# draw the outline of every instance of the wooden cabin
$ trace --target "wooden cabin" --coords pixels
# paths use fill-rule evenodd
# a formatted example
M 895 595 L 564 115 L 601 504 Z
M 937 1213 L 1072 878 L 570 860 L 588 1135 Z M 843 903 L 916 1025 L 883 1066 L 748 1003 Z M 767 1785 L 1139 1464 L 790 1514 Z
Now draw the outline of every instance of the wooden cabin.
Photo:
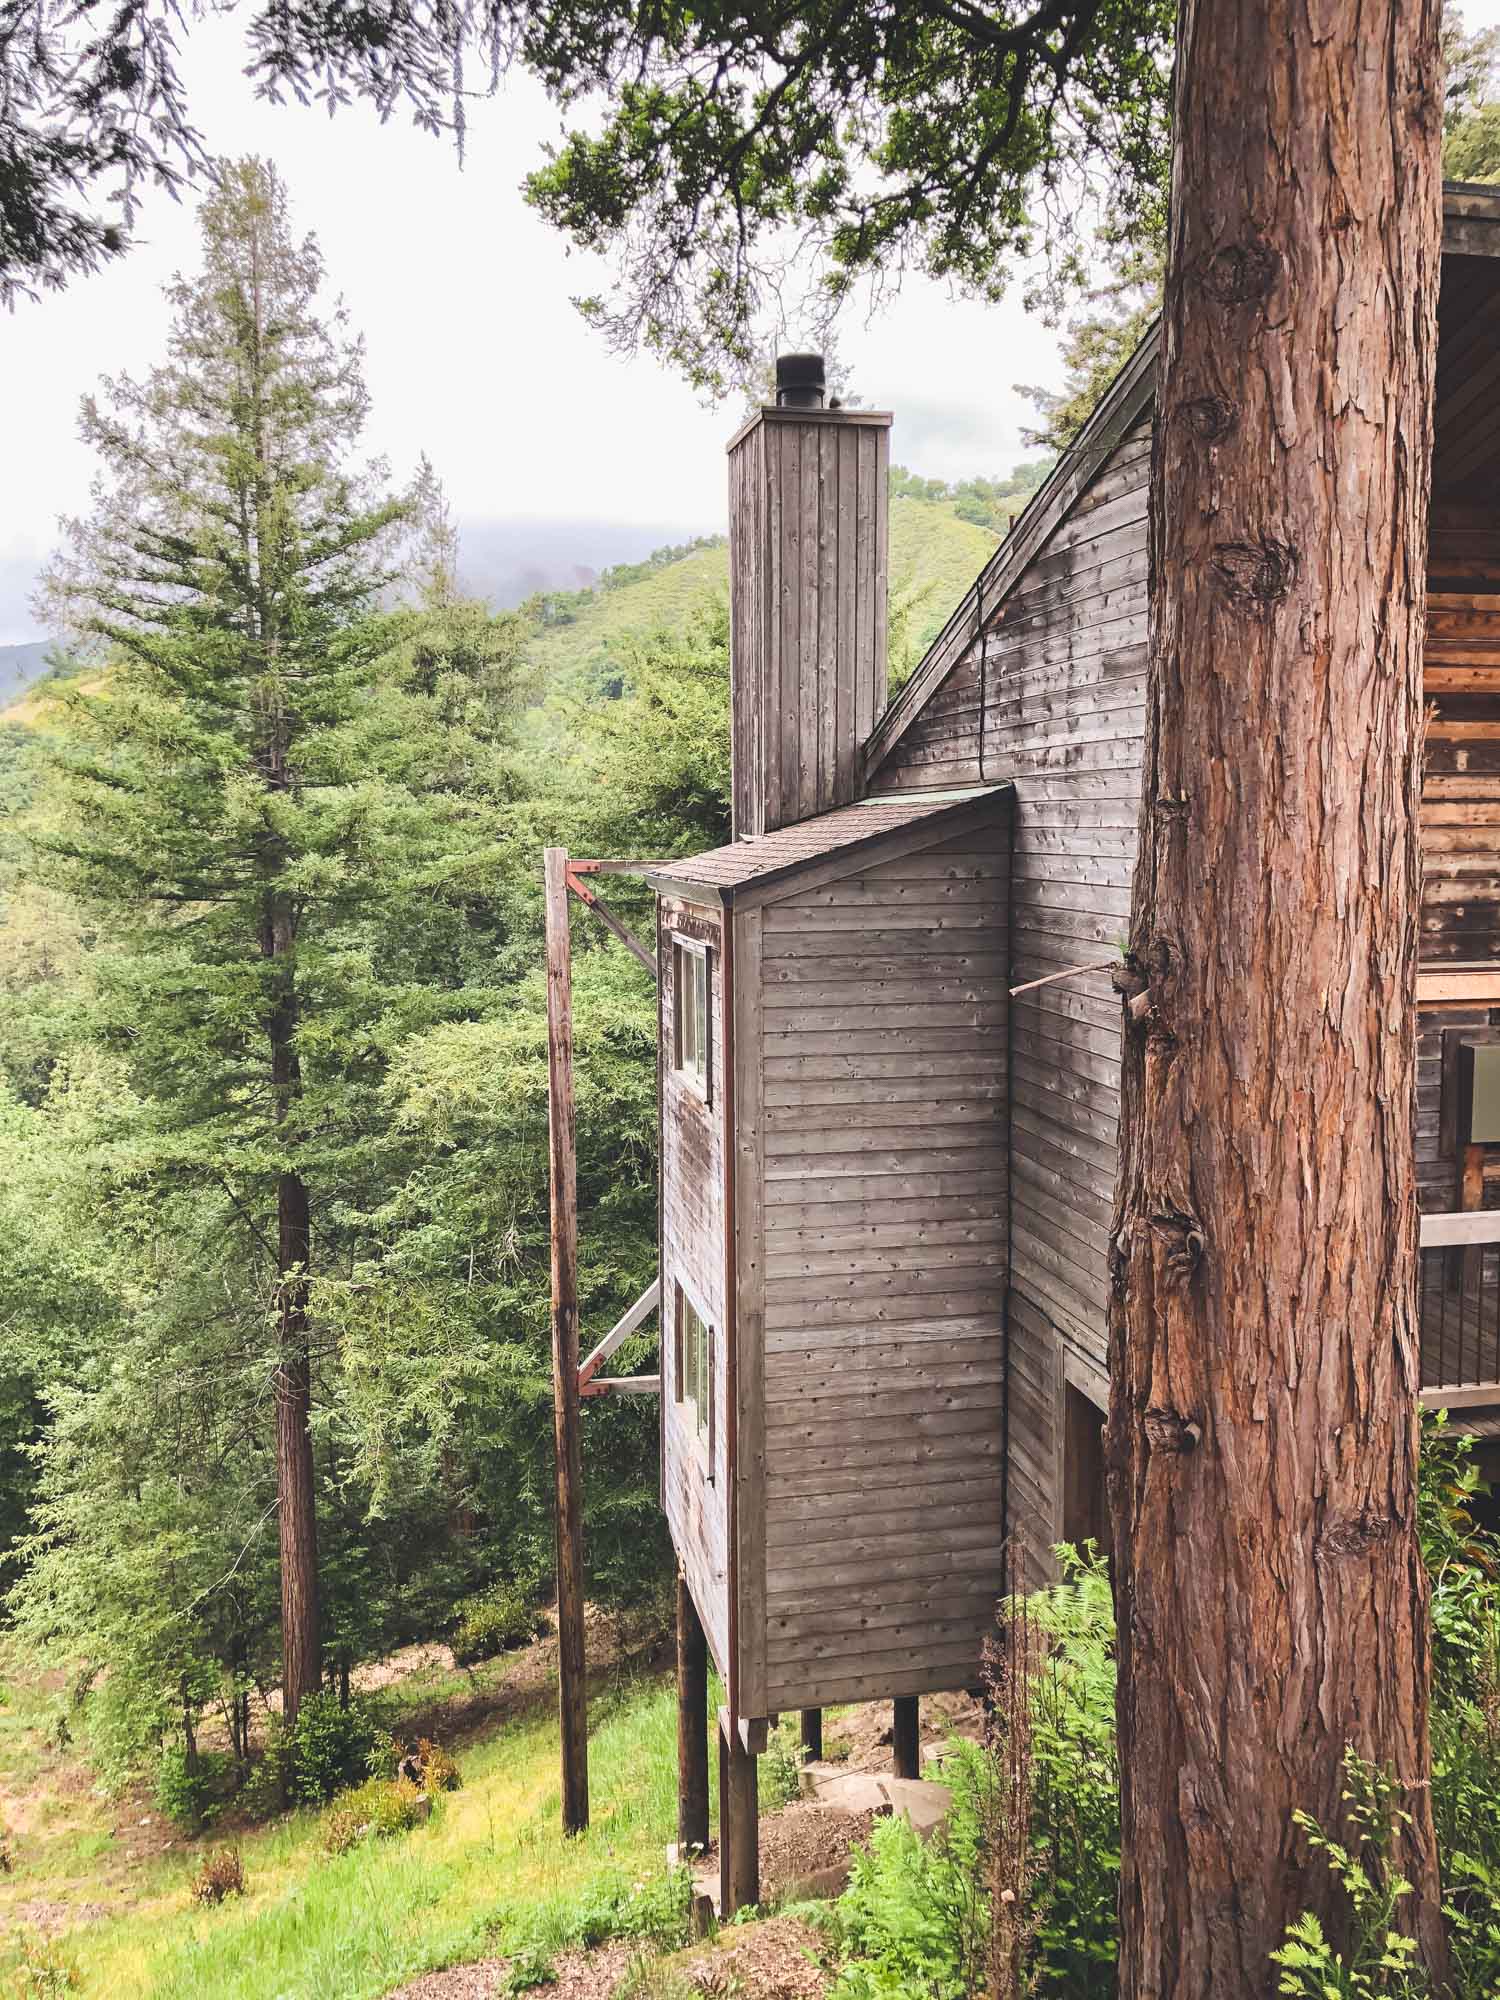
M 1003 1573 L 1002 1414 L 1004 1362 L 1006 913 L 1010 792 L 1002 788 L 972 800 L 863 802 L 695 858 L 657 875 L 662 1000 L 663 1495 L 673 1538 L 736 1718 L 975 1684 Z
M 897 1768 L 913 1768 L 913 1697 L 974 1681 L 1009 1538 L 1024 1548 L 1022 1581 L 1046 1578 L 1056 1540 L 1107 1539 L 1100 1432 L 1107 1403 L 1106 1246 L 1116 1170 L 1122 1008 L 1104 969 L 1127 930 L 1141 786 L 1148 611 L 1147 526 L 1157 354 L 1149 335 L 993 557 L 894 702 L 885 703 L 886 416 L 822 409 L 819 372 L 790 357 L 778 407 L 755 418 L 730 445 L 734 841 L 658 873 L 662 1116 L 663 1498 L 686 1585 L 728 1692 L 721 1723 L 726 1907 L 754 1895 L 754 1754 L 776 1712 L 883 1693 L 896 1698 Z M 1417 1149 L 1423 1208 L 1423 1394 L 1481 1433 L 1500 1435 L 1500 733 L 1500 190 L 1459 186 L 1446 190 L 1431 524 Z

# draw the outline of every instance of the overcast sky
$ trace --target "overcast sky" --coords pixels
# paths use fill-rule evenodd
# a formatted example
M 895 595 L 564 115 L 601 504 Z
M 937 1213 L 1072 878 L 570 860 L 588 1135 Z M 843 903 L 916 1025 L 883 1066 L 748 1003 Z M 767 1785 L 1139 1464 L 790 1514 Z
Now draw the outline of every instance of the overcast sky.
M 418 133 L 397 118 L 383 129 L 363 105 L 337 114 L 257 103 L 238 71 L 244 59 L 233 17 L 194 22 L 181 61 L 195 120 L 216 153 L 258 152 L 275 160 L 288 182 L 297 226 L 319 236 L 332 289 L 342 293 L 367 341 L 373 411 L 368 440 L 403 480 L 425 449 L 475 543 L 496 538 L 479 524 L 512 523 L 504 539 L 544 561 L 566 546 L 591 566 L 643 553 L 663 541 L 724 526 L 724 445 L 736 422 L 733 410 L 711 410 L 649 357 L 627 362 L 609 355 L 569 301 L 608 282 L 606 272 L 576 254 L 524 205 L 517 186 L 557 127 L 556 115 L 529 78 L 513 77 L 495 100 L 472 107 L 466 164 L 461 169 L 450 142 Z M 196 266 L 193 204 L 148 196 L 132 251 L 108 270 L 0 318 L 6 478 L 0 484 L 0 645 L 43 636 L 26 600 L 60 515 L 84 509 L 93 468 L 76 434 L 77 402 L 102 373 L 144 370 L 161 352 L 168 317 L 160 288 L 173 271 Z M 1024 313 L 1019 288 L 998 308 L 955 302 L 935 285 L 914 279 L 872 325 L 851 320 L 839 343 L 856 394 L 897 414 L 892 456 L 927 475 L 949 478 L 1006 469 L 1024 454 L 1019 429 L 1034 413 L 1013 384 L 1059 380 L 1056 334 Z M 1500 19 L 1500 0 L 1471 0 L 1463 12 L 1471 29 Z

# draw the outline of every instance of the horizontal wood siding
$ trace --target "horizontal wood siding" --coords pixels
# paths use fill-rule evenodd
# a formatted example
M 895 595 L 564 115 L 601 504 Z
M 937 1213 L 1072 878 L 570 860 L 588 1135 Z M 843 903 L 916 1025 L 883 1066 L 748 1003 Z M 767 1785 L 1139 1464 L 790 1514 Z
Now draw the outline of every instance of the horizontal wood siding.
M 771 1711 L 973 1684 L 1002 1580 L 1003 1303 L 1006 1229 L 1005 1054 L 1008 830 L 1001 824 L 771 903 L 762 914 L 764 1238 L 765 1697 Z
M 1110 956 L 1127 932 L 1137 834 L 1147 641 L 1149 417 L 1116 450 L 1001 603 L 984 611 L 982 634 L 957 661 L 871 782 L 876 793 L 1013 780 L 1017 796 L 1011 929 L 1012 973 L 1016 983 Z M 1035 1364 L 1046 1323 L 1059 1348 L 1102 1370 L 1106 1354 L 1107 1237 L 1117 1157 L 1120 1015 L 1107 973 L 1091 973 L 1016 999 L 1012 1021 L 1012 1261 L 1014 1366 L 1010 1474 L 1014 1516 L 1034 1534 L 1057 1532 L 1051 1404 L 1042 1397 Z M 1430 713 L 1424 770 L 1421 956 L 1425 967 L 1500 960 L 1500 531 L 1494 510 L 1439 500 L 1433 514 L 1426 681 Z M 1451 1206 L 1457 1168 L 1441 1082 L 1445 1029 L 1489 1022 L 1488 1009 L 1422 1008 L 1415 1140 L 1424 1207 Z
M 721 913 L 662 897 L 659 908 L 658 960 L 661 978 L 662 1095 L 661 1208 L 662 1441 L 663 1493 L 670 1534 L 722 1677 L 729 1668 L 728 1442 L 724 1395 L 727 1342 L 725 1283 L 725 1213 L 726 1187 L 724 1055 L 724 962 Z M 673 938 L 680 933 L 708 943 L 714 1067 L 708 1101 L 674 1069 L 676 995 Z M 714 1330 L 717 1351 L 714 1375 L 716 1448 L 713 1481 L 706 1477 L 705 1455 L 690 1411 L 678 1399 L 675 1346 L 675 1300 L 680 1284 Z
M 732 812 L 735 837 L 764 833 L 852 802 L 859 795 L 859 752 L 886 701 L 889 418 L 873 412 L 765 411 L 735 440 L 730 453 Z
M 1150 462 L 1149 416 L 1122 440 L 1001 604 L 986 609 L 983 634 L 956 666 L 873 782 L 876 791 L 1012 779 L 1017 793 L 1012 889 L 1011 970 L 1015 984 L 1109 957 L 1127 930 L 1137 832 L 1147 639 L 1147 514 Z M 1093 973 L 1017 997 L 1012 1018 L 1011 1251 L 1013 1374 L 1010 1462 L 1013 1522 L 1026 1528 L 1029 1559 L 1037 1565 L 1055 1534 L 1054 1427 L 1058 1355 L 1046 1347 L 1071 1346 L 1094 1367 L 1103 1368 L 1106 1348 L 1106 1243 L 1116 1165 L 1120 1038 L 1119 1004 L 1106 973 Z

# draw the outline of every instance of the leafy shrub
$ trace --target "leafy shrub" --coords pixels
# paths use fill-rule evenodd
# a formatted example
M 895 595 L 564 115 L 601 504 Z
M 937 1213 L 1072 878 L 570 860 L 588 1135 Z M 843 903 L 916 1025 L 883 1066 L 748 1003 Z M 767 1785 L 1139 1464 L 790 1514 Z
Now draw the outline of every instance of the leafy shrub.
M 376 1741 L 376 1727 L 358 1703 L 343 1707 L 333 1693 L 322 1689 L 304 1699 L 287 1737 L 287 1752 L 290 1768 L 290 1789 L 296 1797 L 310 1804 L 324 1803 L 337 1792 L 357 1782 L 367 1772 L 370 1755 Z
M 232 1760 L 223 1753 L 200 1751 L 191 1759 L 184 1745 L 179 1742 L 169 1745 L 161 1754 L 155 1785 L 155 1798 L 158 1809 L 176 1828 L 194 1833 L 210 1822 L 220 1808 L 233 1774 Z
M 356 1813 L 347 1806 L 332 1808 L 323 1819 L 322 1844 L 325 1852 L 333 1856 L 342 1855 L 357 1845 L 366 1829 Z
M 690 1941 L 693 1882 L 690 1869 L 677 1866 L 634 1886 L 618 1908 L 611 1936 L 640 1939 L 662 1952 L 677 1950 Z
M 429 1810 L 429 1798 L 407 1777 L 393 1779 L 371 1778 L 345 1794 L 323 1820 L 323 1846 L 331 1854 L 343 1853 L 365 1837 L 385 1837 L 409 1831 L 421 1822 Z
M 762 1812 L 771 1812 L 798 1799 L 802 1794 L 800 1747 L 792 1747 L 788 1725 L 784 1722 L 772 1736 L 765 1755 L 760 1759 L 759 1776 L 760 1805 Z
M 421 1788 L 429 1794 L 445 1793 L 461 1789 L 462 1780 L 459 1768 L 449 1752 L 435 1741 L 420 1738 L 417 1747 L 417 1758 Z
M 902 1815 L 877 1821 L 867 1851 L 853 1854 L 850 1882 L 838 1904 L 838 1941 L 842 1967 L 832 1992 L 838 2000 L 964 2000 L 982 1988 L 987 1916 L 979 1854 L 980 1790 L 987 1781 L 987 1755 L 974 1745 L 957 1745 L 948 1773 L 954 1789 L 946 1824 L 925 1843 Z
M 512 1995 L 557 1983 L 550 1954 L 539 1947 L 524 1947 L 512 1958 L 501 1993 Z
M 242 1858 L 237 1849 L 226 1847 L 214 1851 L 205 1857 L 190 1887 L 193 1900 L 208 1906 L 216 1906 L 230 1896 L 244 1895 L 246 1886 Z
M 1034 1872 L 1032 1892 L 1034 1992 L 1068 2000 L 1104 2000 L 1114 1992 L 1119 1862 L 1119 1770 L 1115 1732 L 1116 1676 L 1112 1595 L 1106 1566 L 1090 1544 L 1081 1553 L 1063 1545 L 1056 1552 L 1064 1576 L 1059 1584 L 1032 1597 L 1029 1608 L 1046 1650 L 1033 1684 L 1030 1730 Z
M 520 1585 L 508 1584 L 460 1602 L 451 1646 L 457 1665 L 469 1666 L 524 1646 L 547 1631 L 547 1621 L 537 1609 L 529 1593 Z
M 289 1772 L 290 1758 L 279 1732 L 272 1735 L 261 1756 L 252 1763 L 236 1797 L 237 1806 L 252 1820 L 264 1820 L 285 1810 L 290 1792 Z

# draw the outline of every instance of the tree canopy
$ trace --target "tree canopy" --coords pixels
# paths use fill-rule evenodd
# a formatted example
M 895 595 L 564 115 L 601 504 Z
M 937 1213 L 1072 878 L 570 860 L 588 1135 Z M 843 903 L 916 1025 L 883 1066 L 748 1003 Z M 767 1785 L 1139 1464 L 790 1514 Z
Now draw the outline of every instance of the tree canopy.
M 536 75 L 576 127 L 528 182 L 528 198 L 577 244 L 610 252 L 621 282 L 584 307 L 614 342 L 646 342 L 703 383 L 752 360 L 751 327 L 797 284 L 831 307 L 861 278 L 919 268 L 986 298 L 999 295 L 1021 258 L 1045 247 L 1057 282 L 1080 270 L 1079 216 L 1110 214 L 1127 231 L 1158 222 L 1165 181 L 1166 87 L 1174 11 L 1169 0 L 924 1 L 873 11 L 830 0 L 793 8 L 666 8 L 596 0 L 411 0 L 390 9 L 350 9 L 337 0 L 278 0 L 245 10 L 248 63 L 262 93 L 339 104 L 357 96 L 461 136 L 469 91 L 517 65 Z M 145 182 L 179 183 L 200 147 L 174 55 L 184 16 L 169 0 L 126 0 L 109 10 L 48 0 L 13 0 L 0 16 L 0 292 L 59 284 L 126 247 L 134 192 Z

